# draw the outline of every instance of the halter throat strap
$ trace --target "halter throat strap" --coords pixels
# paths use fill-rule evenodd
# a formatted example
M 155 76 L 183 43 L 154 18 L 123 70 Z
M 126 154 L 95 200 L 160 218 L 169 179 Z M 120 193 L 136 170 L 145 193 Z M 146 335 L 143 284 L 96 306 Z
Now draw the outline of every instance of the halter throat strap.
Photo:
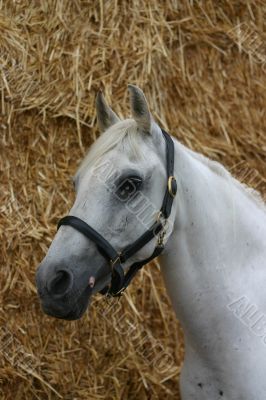
M 174 176 L 174 144 L 172 138 L 166 131 L 162 130 L 166 145 L 166 167 L 167 179 L 162 206 L 158 214 L 157 219 L 149 229 L 145 232 L 135 241 L 127 246 L 120 252 L 116 251 L 112 245 L 99 233 L 95 229 L 79 218 L 71 215 L 62 218 L 58 224 L 58 229 L 63 225 L 67 225 L 72 227 L 94 242 L 102 256 L 109 262 L 111 269 L 111 283 L 100 292 L 103 294 L 107 294 L 111 296 L 119 296 L 127 288 L 139 269 L 159 255 L 163 251 L 164 247 L 165 224 L 171 212 L 173 201 L 177 191 L 177 187 L 176 180 Z M 157 243 L 152 255 L 144 260 L 133 263 L 125 275 L 122 265 L 155 237 L 157 237 Z

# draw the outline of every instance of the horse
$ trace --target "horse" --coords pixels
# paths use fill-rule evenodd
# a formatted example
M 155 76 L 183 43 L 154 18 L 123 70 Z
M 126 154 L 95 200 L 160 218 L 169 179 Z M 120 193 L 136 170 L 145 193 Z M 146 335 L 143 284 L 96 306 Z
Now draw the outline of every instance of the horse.
M 128 85 L 132 118 L 121 120 L 109 106 L 100 91 L 96 98 L 96 113 L 101 134 L 91 147 L 73 178 L 76 195 L 70 214 L 59 222 L 58 230 L 45 257 L 37 270 L 36 277 L 38 292 L 44 312 L 52 316 L 69 320 L 80 318 L 87 308 L 90 299 L 97 291 L 112 296 L 120 295 L 143 265 L 158 255 L 161 271 L 172 305 L 184 331 L 185 355 L 180 378 L 180 391 L 182 400 L 266 400 L 266 349 L 265 345 L 266 323 L 264 312 L 266 305 L 266 212 L 265 204 L 260 196 L 238 181 L 219 163 L 191 150 L 161 129 L 152 116 L 144 94 L 138 86 Z

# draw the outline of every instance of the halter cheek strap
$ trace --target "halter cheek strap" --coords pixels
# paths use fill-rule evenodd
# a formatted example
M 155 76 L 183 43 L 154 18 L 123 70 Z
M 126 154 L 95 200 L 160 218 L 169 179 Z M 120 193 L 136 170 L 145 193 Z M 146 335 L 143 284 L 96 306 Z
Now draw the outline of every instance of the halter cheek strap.
M 135 241 L 124 248 L 121 252 L 117 252 L 107 240 L 88 224 L 79 218 L 74 216 L 67 216 L 62 218 L 58 224 L 58 229 L 63 225 L 71 226 L 96 244 L 98 250 L 106 260 L 110 263 L 111 271 L 111 283 L 100 292 L 106 294 L 113 296 L 119 296 L 128 286 L 138 271 L 142 267 L 160 254 L 164 248 L 165 224 L 171 212 L 173 201 L 177 191 L 177 187 L 176 180 L 174 176 L 174 144 L 172 138 L 166 131 L 161 130 L 166 143 L 166 163 L 167 181 L 162 206 L 158 214 L 157 219 L 149 229 L 145 232 Z M 151 256 L 143 260 L 133 263 L 125 275 L 122 265 L 123 264 L 154 238 L 157 237 L 157 244 Z

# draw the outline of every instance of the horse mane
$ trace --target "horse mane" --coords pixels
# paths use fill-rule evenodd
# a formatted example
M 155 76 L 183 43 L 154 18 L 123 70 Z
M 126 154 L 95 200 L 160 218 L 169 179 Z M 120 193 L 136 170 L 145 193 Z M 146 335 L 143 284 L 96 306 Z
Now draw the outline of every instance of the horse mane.
M 258 207 L 264 211 L 266 211 L 266 204 L 260 192 L 251 187 L 246 184 L 241 182 L 232 175 L 223 165 L 218 162 L 211 159 L 199 153 L 186 148 L 189 152 L 192 157 L 201 162 L 217 175 L 222 177 L 228 181 L 230 180 L 233 184 L 241 190 L 244 194 L 250 198 L 250 200 L 257 204 Z

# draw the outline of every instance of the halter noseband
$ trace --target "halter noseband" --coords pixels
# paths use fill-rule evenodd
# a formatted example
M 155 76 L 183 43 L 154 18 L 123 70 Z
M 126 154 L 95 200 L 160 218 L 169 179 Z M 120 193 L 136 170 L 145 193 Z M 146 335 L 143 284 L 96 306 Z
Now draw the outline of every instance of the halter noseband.
M 157 219 L 149 229 L 145 232 L 135 241 L 124 248 L 121 252 L 117 252 L 107 240 L 88 224 L 79 218 L 74 216 L 67 216 L 62 218 L 58 224 L 58 229 L 63 225 L 69 225 L 80 232 L 95 243 L 99 251 L 107 260 L 110 264 L 112 276 L 110 285 L 105 287 L 100 293 L 114 296 L 118 296 L 127 288 L 131 281 L 138 271 L 143 266 L 159 255 L 164 249 L 165 224 L 171 212 L 173 201 L 177 191 L 177 184 L 174 175 L 174 144 L 172 138 L 166 131 L 162 130 L 163 136 L 166 143 L 166 161 L 167 183 L 163 203 L 158 215 Z M 124 263 L 155 237 L 157 235 L 157 243 L 152 255 L 144 260 L 133 263 L 125 275 L 121 264 Z

